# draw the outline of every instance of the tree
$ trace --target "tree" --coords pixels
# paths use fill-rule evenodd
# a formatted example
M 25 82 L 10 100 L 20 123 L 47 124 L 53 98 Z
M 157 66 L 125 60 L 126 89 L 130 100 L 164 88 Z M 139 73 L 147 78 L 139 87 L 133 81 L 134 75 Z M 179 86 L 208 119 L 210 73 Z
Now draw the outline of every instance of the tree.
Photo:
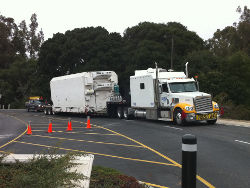
M 228 26 L 222 30 L 217 30 L 214 34 L 213 38 L 209 39 L 207 42 L 207 44 L 210 49 L 215 55 L 222 56 L 229 56 L 233 54 L 238 51 L 243 51 L 249 55 L 250 55 L 250 11 L 245 5 L 243 13 L 240 7 L 238 7 L 236 11 L 241 14 L 239 23 L 234 23 L 234 26 Z
M 2 95 L 1 104 L 11 104 L 15 107 L 20 107 L 24 105 L 24 99 L 32 92 L 32 88 L 37 75 L 36 74 L 37 72 L 36 67 L 37 61 L 34 59 L 40 48 L 41 43 L 43 40 L 43 34 L 35 33 L 38 25 L 36 21 L 36 15 L 33 13 L 32 18 L 31 28 L 30 32 L 27 28 L 26 23 L 27 22 L 23 21 L 18 25 L 16 24 L 13 18 L 7 18 L 1 15 L 0 16 L 0 81 L 0 92 Z M 32 52 L 30 57 L 27 56 L 28 53 L 31 46 L 32 46 Z
M 4 69 L 0 71 L 0 83 L 1 93 L 4 97 L 4 100 L 2 100 L 2 103 L 7 104 L 13 104 L 10 106 L 17 107 L 22 107 L 24 104 L 24 100 L 28 97 L 30 92 L 33 85 L 33 80 L 36 79 L 35 73 L 36 67 L 36 62 L 31 62 L 31 60 L 26 60 L 25 58 L 21 57 L 17 57 L 14 62 L 10 65 L 9 69 Z
M 30 29 L 28 33 L 28 51 L 31 58 L 37 58 L 38 56 L 38 52 L 42 43 L 43 43 L 44 39 L 44 35 L 42 30 L 41 29 L 38 33 L 37 31 L 38 25 L 37 20 L 37 16 L 35 13 L 31 16 L 30 20 L 31 22 L 29 26 Z
M 109 34 L 106 29 L 99 27 L 95 28 L 91 27 L 89 28 L 76 29 L 72 31 L 68 31 L 64 34 L 58 33 L 54 35 L 52 39 L 47 40 L 42 46 L 40 51 L 38 64 L 39 66 L 39 70 L 42 74 L 46 73 L 50 76 L 57 76 L 74 73 L 81 71 L 102 70 L 109 70 L 107 69 L 120 70 L 121 71 L 120 67 L 118 67 L 116 62 L 118 62 L 121 54 L 121 44 L 120 44 L 122 40 L 120 35 L 116 33 Z
M 13 46 L 13 37 L 15 34 L 16 28 L 16 24 L 14 23 L 14 19 L 10 18 L 7 18 L 1 15 L 0 16 L 0 68 L 8 68 L 9 66 L 12 62 L 16 52 L 15 53 L 15 49 Z
M 26 57 L 27 46 L 27 42 L 28 40 L 27 35 L 28 31 L 26 26 L 26 22 L 24 20 L 17 26 L 19 27 L 15 27 L 14 37 L 13 38 L 13 45 L 15 49 L 16 53 L 16 54 L 20 54 L 21 56 Z
M 217 30 L 214 34 L 212 38 L 207 41 L 207 43 L 210 49 L 214 54 L 214 55 L 223 56 L 227 56 L 235 52 L 237 49 L 238 42 L 236 41 L 239 41 L 239 37 L 237 34 L 237 30 L 235 27 L 231 26 L 228 26 L 222 30 L 218 29 Z
M 242 104 L 249 106 L 250 104 L 250 100 L 248 96 L 250 95 L 250 57 L 246 54 L 243 52 L 237 52 L 227 58 L 227 59 L 224 63 L 224 67 L 223 71 L 225 76 L 225 85 L 224 89 L 229 96 L 229 98 L 233 100 L 237 105 Z
M 249 77 L 250 63 L 249 59 L 250 53 L 250 10 L 245 6 L 243 11 L 239 6 L 236 11 L 240 14 L 240 18 L 238 23 L 234 23 L 234 26 L 229 26 L 221 30 L 217 30 L 214 34 L 213 38 L 208 40 L 207 43 L 211 52 L 213 53 L 215 58 L 218 59 L 219 71 L 218 75 L 221 75 L 222 80 L 218 80 L 218 86 L 216 94 L 223 93 L 227 95 L 227 99 L 233 101 L 234 104 L 239 105 L 243 105 L 247 106 L 250 105 L 250 100 L 248 100 L 249 91 L 250 83 Z M 212 80 L 212 78 L 205 77 L 205 79 Z
M 183 70 L 184 59 L 187 54 L 192 51 L 202 49 L 204 48 L 204 43 L 202 39 L 194 32 L 188 31 L 186 27 L 179 23 L 174 22 L 170 22 L 166 24 L 158 24 L 147 22 L 143 22 L 131 28 L 126 29 L 124 34 L 124 38 L 126 45 L 127 50 L 129 54 L 128 57 L 130 57 L 128 61 L 131 65 L 144 64 L 144 67 L 150 67 L 154 66 L 155 61 L 159 63 L 159 65 L 169 69 L 170 67 L 171 50 L 172 42 L 172 38 L 174 41 L 174 57 L 173 55 L 174 63 L 174 70 Z M 149 53 L 145 53 L 144 59 L 137 57 L 144 53 L 147 48 Z M 140 66 L 137 68 L 141 68 Z
M 242 15 L 240 17 L 240 22 L 246 22 L 250 23 L 250 9 L 247 8 L 247 6 L 244 6 L 244 10 L 242 11 L 241 7 L 239 5 L 238 8 L 237 7 L 236 12 L 237 12 Z

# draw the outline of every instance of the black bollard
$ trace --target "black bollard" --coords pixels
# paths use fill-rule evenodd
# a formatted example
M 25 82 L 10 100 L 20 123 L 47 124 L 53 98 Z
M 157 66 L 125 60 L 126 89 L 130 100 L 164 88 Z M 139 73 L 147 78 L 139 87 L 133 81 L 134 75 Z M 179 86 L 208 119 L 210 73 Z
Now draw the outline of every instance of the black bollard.
M 197 140 L 195 136 L 190 134 L 187 134 L 182 137 L 182 188 L 196 188 L 196 181 L 197 163 Z

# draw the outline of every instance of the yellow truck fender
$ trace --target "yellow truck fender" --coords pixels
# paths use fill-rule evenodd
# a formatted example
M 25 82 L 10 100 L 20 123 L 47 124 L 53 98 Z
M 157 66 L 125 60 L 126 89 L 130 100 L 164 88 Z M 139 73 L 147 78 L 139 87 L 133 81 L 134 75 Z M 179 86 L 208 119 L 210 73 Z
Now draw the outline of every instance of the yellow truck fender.
M 213 111 L 219 111 L 220 110 L 218 104 L 214 101 L 212 101 L 213 109 Z M 216 107 L 216 104 L 218 108 L 214 108 Z
M 187 106 L 193 107 L 194 106 L 186 103 L 179 103 L 177 104 L 176 104 L 173 110 L 173 112 L 174 112 L 176 108 L 179 108 L 186 113 L 195 113 L 195 112 L 194 108 L 192 111 L 188 111 L 184 108 Z

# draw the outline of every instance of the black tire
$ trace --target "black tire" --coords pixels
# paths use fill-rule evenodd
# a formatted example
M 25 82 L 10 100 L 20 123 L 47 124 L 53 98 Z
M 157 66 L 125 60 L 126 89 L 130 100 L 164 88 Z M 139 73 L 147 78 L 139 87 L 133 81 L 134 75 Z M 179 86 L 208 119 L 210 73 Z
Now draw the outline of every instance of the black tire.
M 129 120 L 133 119 L 133 115 L 129 114 L 128 107 L 124 107 L 123 110 L 124 119 Z
M 123 109 L 124 119 L 128 120 L 129 119 L 128 114 L 128 108 L 126 107 Z
M 48 115 L 47 109 L 45 107 L 44 112 L 45 113 L 43 114 Z
M 183 120 L 182 119 L 182 110 L 180 109 L 176 109 L 174 112 L 174 121 L 176 125 L 184 125 L 185 121 Z
M 117 117 L 120 119 L 122 119 L 124 116 L 123 108 L 122 107 L 118 107 L 117 110 Z
M 207 124 L 213 125 L 214 124 L 217 122 L 217 119 L 213 120 L 207 120 Z
M 52 115 L 52 109 L 48 109 L 48 115 Z
M 31 109 L 27 108 L 27 112 L 31 111 L 29 110 Z

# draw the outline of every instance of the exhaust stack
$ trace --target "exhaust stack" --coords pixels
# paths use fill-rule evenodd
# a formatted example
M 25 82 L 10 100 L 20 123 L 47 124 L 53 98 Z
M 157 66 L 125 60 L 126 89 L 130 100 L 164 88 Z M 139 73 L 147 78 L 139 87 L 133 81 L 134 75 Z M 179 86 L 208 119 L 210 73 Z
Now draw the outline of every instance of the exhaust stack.
M 185 65 L 186 71 L 186 78 L 188 78 L 188 61 Z

